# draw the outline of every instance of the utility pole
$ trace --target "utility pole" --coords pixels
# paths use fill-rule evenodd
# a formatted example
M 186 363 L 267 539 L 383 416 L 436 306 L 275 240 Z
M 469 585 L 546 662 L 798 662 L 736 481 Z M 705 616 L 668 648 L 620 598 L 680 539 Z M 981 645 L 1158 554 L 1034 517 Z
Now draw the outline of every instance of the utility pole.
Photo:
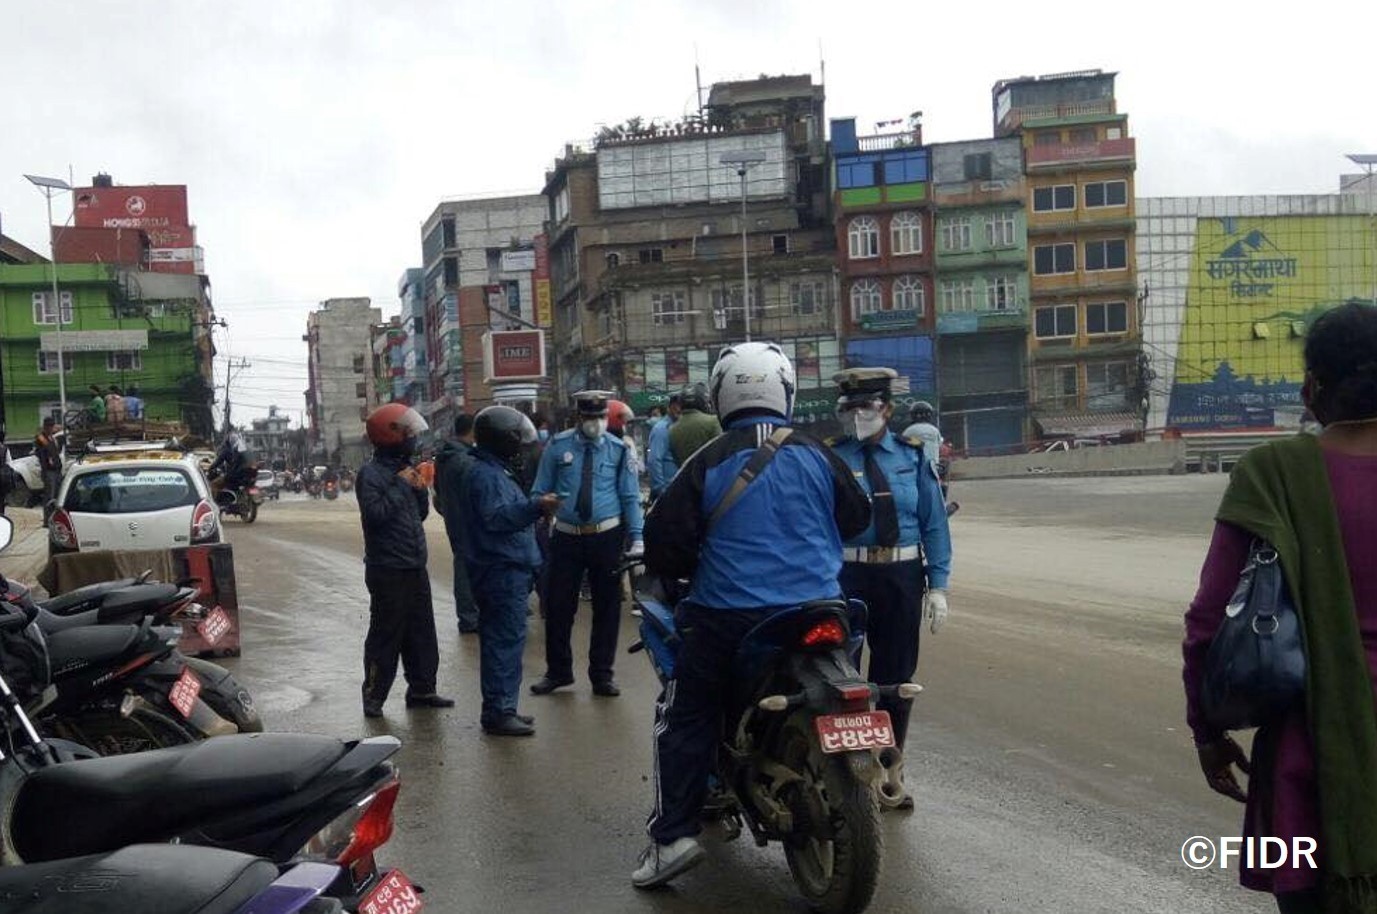
M 735 166 L 741 183 L 741 213 L 744 327 L 745 341 L 751 342 L 751 300 L 749 278 L 748 231 L 747 222 L 747 175 L 750 168 L 766 161 L 764 152 L 744 152 L 726 153 L 721 155 L 719 160 L 722 165 Z
M 225 391 L 225 403 L 223 421 L 223 434 L 228 435 L 231 428 L 231 419 L 230 387 L 234 378 L 245 369 L 251 367 L 251 363 L 241 357 L 237 363 L 232 359 L 227 359 Z

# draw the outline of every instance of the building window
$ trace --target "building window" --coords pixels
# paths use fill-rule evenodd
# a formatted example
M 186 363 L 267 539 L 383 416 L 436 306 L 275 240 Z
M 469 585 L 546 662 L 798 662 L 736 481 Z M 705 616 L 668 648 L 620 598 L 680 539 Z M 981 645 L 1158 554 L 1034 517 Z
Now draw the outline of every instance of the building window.
M 918 213 L 909 210 L 895 214 L 891 221 L 891 253 L 904 255 L 921 253 L 923 248 L 922 220 Z
M 789 236 L 786 234 L 777 234 L 772 236 L 772 241 L 773 253 L 777 255 L 784 255 L 789 253 Z
M 942 227 L 943 249 L 947 251 L 962 251 L 969 250 L 972 246 L 970 218 L 965 216 L 944 218 Z
M 36 292 L 32 294 L 33 316 L 35 325 L 55 325 L 57 321 L 57 313 L 52 304 L 52 292 Z M 68 291 L 59 292 L 62 323 L 69 324 L 73 322 L 72 310 L 73 306 L 72 293 Z
M 1076 268 L 1074 243 L 1062 243 L 1060 244 L 1036 246 L 1034 250 L 1034 275 L 1052 275 L 1074 273 Z
M 726 316 L 734 316 L 732 319 L 739 319 L 743 312 L 741 287 L 734 285 L 728 288 L 715 288 L 711 290 L 711 307 L 714 312 L 721 312 Z M 750 298 L 752 320 L 763 320 L 764 312 L 753 287 Z
M 964 154 L 963 161 L 963 171 L 965 180 L 969 181 L 976 180 L 989 180 L 992 176 L 992 157 L 990 153 Z
M 367 386 L 365 382 L 358 382 L 356 385 L 356 398 L 361 399 L 366 399 L 367 390 Z
M 879 282 L 873 279 L 863 279 L 853 283 L 850 292 L 850 298 L 853 318 L 858 320 L 864 315 L 881 311 L 883 302 L 882 291 Z
M 1126 181 L 1122 180 L 1087 183 L 1084 187 L 1084 199 L 1086 208 L 1115 207 L 1126 205 Z
M 663 253 L 663 248 L 650 248 L 640 249 L 638 253 L 640 264 L 662 263 L 664 259 Z
M 985 225 L 986 245 L 990 248 L 998 248 L 1011 247 L 1016 244 L 1016 224 L 1014 214 L 1009 212 L 1000 212 L 987 217 Z
M 606 264 L 609 269 L 615 269 L 620 265 L 621 257 L 619 253 L 615 252 L 609 252 L 606 256 Z
M 459 285 L 459 271 L 458 258 L 451 256 L 446 256 L 443 261 L 443 287 L 447 290 L 457 289 Z
M 1086 315 L 1086 331 L 1088 335 L 1119 334 L 1126 333 L 1128 329 L 1127 320 L 1127 303 L 1123 301 L 1093 303 L 1087 304 Z
M 1073 304 L 1036 308 L 1034 314 L 1035 334 L 1038 339 L 1059 339 L 1075 337 L 1077 332 L 1077 307 Z
M 570 192 L 567 185 L 560 189 L 555 199 L 555 210 L 554 214 L 556 223 L 560 223 L 567 219 L 570 213 Z
M 848 251 L 850 259 L 864 259 L 875 258 L 879 256 L 879 224 L 873 217 L 863 216 L 851 220 L 848 229 Z
M 946 280 L 942 282 L 940 292 L 942 313 L 960 313 L 976 311 L 975 296 L 973 280 Z
M 918 276 L 905 275 L 895 279 L 892 289 L 893 308 L 897 311 L 913 311 L 917 315 L 922 317 L 925 313 L 925 294 L 922 280 Z
M 47 351 L 39 350 L 37 354 L 37 369 L 39 373 L 44 374 L 57 373 L 59 358 L 57 351 Z M 73 366 L 73 357 L 68 353 L 64 365 L 65 373 L 71 373 Z
M 456 223 L 454 216 L 443 216 L 441 225 L 442 231 L 442 243 L 445 250 L 452 249 L 457 246 Z
M 988 280 L 986 286 L 986 308 L 990 311 L 1003 311 L 1016 310 L 1020 307 L 1017 298 L 1017 280 L 1012 276 L 1001 276 Z
M 791 312 L 798 316 L 814 315 L 822 312 L 825 292 L 822 282 L 799 281 L 789 283 Z
M 1126 243 L 1122 238 L 1113 240 L 1093 241 L 1085 243 L 1085 270 L 1090 271 L 1104 271 L 1123 270 L 1127 268 L 1126 251 Z
M 1098 138 L 1095 128 L 1076 128 L 1071 130 L 1069 134 L 1070 143 L 1075 144 L 1087 144 L 1097 142 Z
M 1074 184 L 1067 185 L 1057 185 L 1033 188 L 1033 208 L 1035 212 L 1046 212 L 1074 210 L 1076 205 L 1076 188 Z
M 1054 146 L 1061 144 L 1061 136 L 1059 131 L 1043 131 L 1035 134 L 1034 139 L 1034 145 L 1040 147 Z
M 1122 138 L 1122 127 L 1108 127 L 1106 130 L 1106 139 L 1111 140 L 1118 140 Z
M 654 326 L 665 326 L 685 323 L 686 318 L 685 300 L 685 293 L 681 291 L 652 293 L 651 300 L 652 322 Z
M 1063 409 L 1075 409 L 1077 405 L 1078 387 L 1078 369 L 1075 364 L 1040 367 L 1035 371 L 1036 400 L 1039 406 Z
M 1087 408 L 1093 410 L 1123 409 L 1128 408 L 1129 364 L 1123 362 L 1090 363 L 1086 367 L 1087 382 L 1086 386 Z
M 363 373 L 365 369 L 365 357 L 362 355 L 356 355 L 353 357 L 352 368 L 354 373 Z
M 113 351 L 107 353 L 106 366 L 108 371 L 112 372 L 133 371 L 141 371 L 141 353 L 137 351 Z

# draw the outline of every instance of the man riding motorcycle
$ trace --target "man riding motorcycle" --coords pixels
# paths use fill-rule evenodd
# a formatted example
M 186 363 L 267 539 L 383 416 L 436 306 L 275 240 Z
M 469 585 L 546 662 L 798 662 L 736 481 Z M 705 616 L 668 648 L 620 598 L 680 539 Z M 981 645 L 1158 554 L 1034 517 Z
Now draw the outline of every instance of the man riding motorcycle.
M 648 572 L 669 578 L 692 578 L 692 587 L 678 614 L 682 642 L 675 673 L 658 702 L 655 729 L 655 807 L 647 825 L 651 841 L 632 880 L 635 887 L 651 888 L 666 884 L 701 861 L 706 854 L 695 838 L 729 693 L 733 657 L 745 634 L 775 612 L 815 600 L 840 597 L 841 541 L 863 532 L 870 522 L 870 503 L 846 466 L 825 445 L 803 432 L 788 429 L 796 386 L 793 366 L 777 344 L 751 341 L 724 349 L 712 372 L 708 390 L 726 432 L 691 455 L 648 516 L 644 534 Z M 775 454 L 753 477 L 741 472 L 763 447 Z
M 212 491 L 216 495 L 225 488 L 236 489 L 253 481 L 256 476 L 256 468 L 249 459 L 247 446 L 238 431 L 231 431 L 222 443 L 213 462 L 206 473 L 211 480 Z

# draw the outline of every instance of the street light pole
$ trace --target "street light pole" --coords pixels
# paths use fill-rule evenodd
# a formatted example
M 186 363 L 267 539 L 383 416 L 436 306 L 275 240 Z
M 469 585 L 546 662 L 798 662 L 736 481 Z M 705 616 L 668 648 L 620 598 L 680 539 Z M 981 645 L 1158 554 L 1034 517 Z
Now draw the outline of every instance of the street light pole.
M 747 175 L 750 167 L 764 162 L 766 158 L 763 152 L 724 153 L 720 158 L 721 165 L 736 165 L 741 185 L 741 218 L 743 274 L 743 301 L 745 341 L 751 341 L 751 315 L 748 244 L 747 207 Z
M 1373 303 L 1377 306 L 1377 211 L 1374 207 L 1374 166 L 1377 166 L 1377 154 L 1348 154 L 1346 158 L 1365 169 L 1366 173 L 1369 226 L 1369 230 L 1372 236 L 1370 243 L 1371 270 L 1372 274 Z
M 39 188 L 46 198 L 47 209 L 53 303 L 56 319 L 56 330 L 55 337 L 58 360 L 58 377 L 60 408 L 60 421 L 65 424 L 67 413 L 67 404 L 65 376 L 67 370 L 62 335 L 63 315 L 59 291 L 55 247 L 56 240 L 52 231 L 52 207 L 51 203 L 54 193 L 73 190 L 68 183 L 59 179 L 30 175 L 25 175 L 26 179 Z

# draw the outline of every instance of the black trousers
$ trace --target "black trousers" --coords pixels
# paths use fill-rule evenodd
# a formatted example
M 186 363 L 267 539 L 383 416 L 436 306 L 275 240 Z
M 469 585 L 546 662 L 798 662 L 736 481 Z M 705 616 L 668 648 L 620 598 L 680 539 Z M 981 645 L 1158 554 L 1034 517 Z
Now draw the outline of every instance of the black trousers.
M 925 576 L 922 560 L 886 564 L 845 563 L 839 580 L 847 598 L 864 600 L 868 608 L 867 640 L 871 653 L 867 679 L 879 685 L 892 685 L 911 681 L 917 669 L 920 645 L 922 602 L 925 586 Z M 896 743 L 902 748 L 906 739 L 912 702 L 894 698 L 881 698 L 876 707 L 889 713 L 895 728 Z
M 364 701 L 382 703 L 386 698 L 396 677 L 399 658 L 403 666 L 409 694 L 431 694 L 435 692 L 438 666 L 438 649 L 429 577 L 426 569 L 394 569 L 366 565 L 365 580 L 370 596 L 370 622 L 364 646 L 365 678 L 362 690 Z
M 722 736 L 723 717 L 731 694 L 733 660 L 740 641 L 771 612 L 710 609 L 684 603 L 676 616 L 682 644 L 675 668 L 675 678 L 668 682 L 657 705 L 654 735 L 654 771 L 655 805 L 646 827 L 652 839 L 662 845 L 700 832 L 700 814 L 707 790 L 715 753 Z
M 620 526 L 597 534 L 575 535 L 556 531 L 551 535 L 545 582 L 545 633 L 547 677 L 557 680 L 573 679 L 573 661 L 571 641 L 573 622 L 577 611 L 581 581 L 586 570 L 590 581 L 593 612 L 588 671 L 589 679 L 594 683 L 612 680 L 622 606 L 620 580 L 614 571 L 621 558 L 625 529 Z

